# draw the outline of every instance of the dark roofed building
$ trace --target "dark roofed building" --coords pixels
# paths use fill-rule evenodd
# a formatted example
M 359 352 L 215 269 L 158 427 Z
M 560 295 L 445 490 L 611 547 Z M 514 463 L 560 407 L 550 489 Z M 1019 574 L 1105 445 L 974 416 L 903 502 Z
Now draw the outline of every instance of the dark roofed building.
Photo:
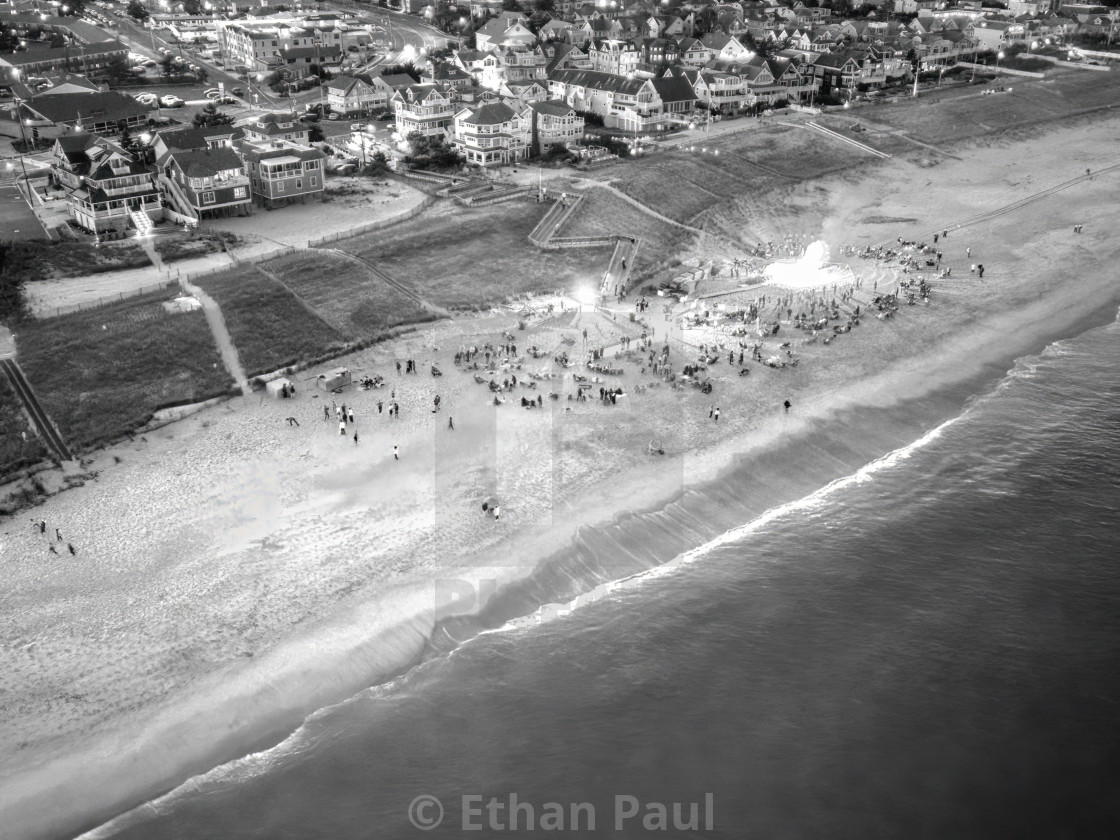
M 19 110 L 23 120 L 30 126 L 33 136 L 55 137 L 74 130 L 111 135 L 119 133 L 121 125 L 131 130 L 146 127 L 150 112 L 148 107 L 121 92 L 99 92 L 52 94 L 40 95 L 22 103 Z

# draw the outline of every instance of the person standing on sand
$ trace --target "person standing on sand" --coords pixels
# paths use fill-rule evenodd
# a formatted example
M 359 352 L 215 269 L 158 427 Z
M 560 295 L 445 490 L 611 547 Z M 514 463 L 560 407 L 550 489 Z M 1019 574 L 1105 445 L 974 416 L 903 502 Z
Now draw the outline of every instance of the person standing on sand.
M 716 407 L 714 411 L 714 422 L 718 423 L 719 418 L 720 414 L 720 408 Z
M 977 268 L 979 279 L 983 279 L 985 269 L 984 268 L 983 264 L 978 264 Z
M 56 540 L 57 541 L 61 542 L 63 539 L 60 529 L 56 528 L 55 530 Z
M 346 424 L 344 420 L 339 420 L 339 436 L 346 436 Z
M 710 404 L 709 409 L 709 419 L 710 419 L 714 416 L 714 412 L 715 408 L 713 404 Z
M 791 402 L 789 400 L 785 400 L 783 406 L 784 404 L 784 409 L 787 413 L 788 412 L 792 406 Z
M 356 422 L 354 413 L 352 408 L 348 410 L 348 422 L 352 424 Z
M 357 431 L 355 431 L 353 435 L 353 441 L 356 447 L 358 445 L 359 441 L 359 436 Z
M 73 556 L 77 554 L 76 550 L 73 546 L 72 544 L 68 543 L 67 546 L 69 553 Z
M 393 450 L 394 460 L 400 461 L 399 460 L 399 454 L 398 447 L 399 446 L 395 445 L 393 446 Z
M 46 524 L 45 520 L 40 520 L 39 525 L 39 530 L 41 534 L 45 534 L 46 530 Z
M 379 415 L 383 413 L 383 403 L 380 399 L 377 404 L 378 412 Z
M 324 419 L 329 421 L 329 410 L 325 404 L 323 407 L 324 415 Z

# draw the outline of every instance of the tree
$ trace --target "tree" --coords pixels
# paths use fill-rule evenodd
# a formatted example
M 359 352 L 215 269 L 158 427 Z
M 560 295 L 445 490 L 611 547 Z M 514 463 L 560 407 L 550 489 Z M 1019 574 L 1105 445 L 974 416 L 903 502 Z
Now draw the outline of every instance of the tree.
M 65 0 L 64 5 L 60 7 L 59 11 L 61 16 L 66 16 L 81 17 L 85 12 L 84 0 Z
M 146 20 L 150 17 L 150 13 L 141 0 L 129 0 L 126 12 L 129 16 L 138 21 L 142 22 Z
M 325 141 L 325 136 L 321 128 L 317 124 L 312 124 L 309 128 L 309 142 L 313 143 Z
M 233 124 L 233 118 L 228 115 L 218 111 L 216 104 L 212 102 L 204 106 L 203 110 L 196 114 L 194 118 L 194 123 L 195 127 L 213 127 Z
M 502 5 L 503 11 L 523 12 L 523 8 L 521 4 L 518 0 L 503 0 Z
M 125 121 L 121 120 L 118 124 L 119 136 L 119 145 L 127 151 L 134 151 L 136 144 L 134 139 Z
M 131 69 L 127 61 L 124 57 L 118 55 L 110 57 L 105 66 L 105 72 L 108 79 L 113 85 L 118 85 L 125 80 L 130 78 L 132 74 Z
M 393 65 L 381 70 L 381 76 L 389 75 L 404 74 L 413 78 L 416 82 L 420 82 L 420 75 L 412 63 Z
M 161 71 L 164 76 L 169 78 L 177 73 L 176 62 L 176 56 L 170 55 L 165 55 L 160 59 L 159 64 Z
M 182 0 L 183 12 L 189 15 L 200 15 L 202 8 L 202 4 L 201 0 Z
M 209 76 L 208 70 L 204 66 L 199 66 L 198 70 L 194 71 L 194 75 L 199 82 L 204 84 L 208 82 Z

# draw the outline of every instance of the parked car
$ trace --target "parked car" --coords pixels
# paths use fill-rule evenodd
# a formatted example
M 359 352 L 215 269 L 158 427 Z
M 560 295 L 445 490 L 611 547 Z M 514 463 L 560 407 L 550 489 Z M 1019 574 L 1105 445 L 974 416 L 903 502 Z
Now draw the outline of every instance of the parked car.
M 231 92 L 236 96 L 244 96 L 245 92 L 243 88 L 239 87 L 234 87 Z
M 184 100 L 176 96 L 168 94 L 160 98 L 159 102 L 163 107 L 174 108 L 183 107 L 185 103 Z
M 240 104 L 236 98 L 226 95 L 214 100 L 216 104 L 221 105 L 233 105 Z
M 158 96 L 155 93 L 146 92 L 135 95 L 135 99 L 142 104 L 147 105 L 155 105 L 158 100 Z

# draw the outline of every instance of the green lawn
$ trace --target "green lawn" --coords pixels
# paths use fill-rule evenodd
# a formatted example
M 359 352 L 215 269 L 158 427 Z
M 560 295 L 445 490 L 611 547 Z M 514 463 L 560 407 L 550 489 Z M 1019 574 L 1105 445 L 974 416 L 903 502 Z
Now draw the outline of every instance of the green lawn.
M 145 423 L 156 408 L 206 399 L 226 392 L 231 386 L 202 311 L 171 315 L 160 304 L 172 296 L 168 291 L 130 299 L 116 304 L 42 321 L 28 321 L 18 330 L 19 361 L 43 405 L 71 447 L 81 450 L 120 436 Z
M 0 372 L 0 476 L 8 474 L 22 467 L 39 461 L 47 454 L 39 439 L 28 422 L 21 409 L 20 403 L 6 376 Z M 27 434 L 28 441 L 23 440 L 23 433 Z
M 4 270 L 19 271 L 29 281 L 68 277 L 78 277 L 91 274 L 152 265 L 149 258 L 135 240 L 126 240 L 118 242 L 109 242 L 98 245 L 68 241 L 53 244 L 20 242 L 12 243 L 8 256 L 9 267 Z
M 300 361 L 315 358 L 340 349 L 346 343 L 341 335 L 281 284 L 253 266 L 247 266 L 197 281 L 198 285 L 214 298 L 222 309 L 224 318 L 247 375 L 252 376 L 277 370 Z
M 262 267 L 274 275 L 308 305 L 340 335 L 348 339 L 374 338 L 388 329 L 403 324 L 430 320 L 432 316 L 412 298 L 386 283 L 359 263 L 328 250 L 309 249 L 262 263 Z M 341 247 L 351 240 L 344 240 L 336 244 Z
M 237 242 L 237 238 L 235 234 L 224 232 L 216 232 L 192 236 L 181 234 L 157 236 L 153 241 L 154 247 L 164 262 L 169 262 L 221 252 L 223 248 L 223 241 L 232 248 Z
M 447 308 L 468 308 L 498 304 L 526 294 L 572 288 L 590 282 L 596 286 L 609 261 L 611 247 L 541 251 L 528 241 L 528 235 L 550 205 L 518 200 L 472 209 L 448 203 L 439 204 L 410 222 L 386 230 L 341 241 L 335 246 L 372 262 L 397 279 L 408 284 L 430 303 Z

